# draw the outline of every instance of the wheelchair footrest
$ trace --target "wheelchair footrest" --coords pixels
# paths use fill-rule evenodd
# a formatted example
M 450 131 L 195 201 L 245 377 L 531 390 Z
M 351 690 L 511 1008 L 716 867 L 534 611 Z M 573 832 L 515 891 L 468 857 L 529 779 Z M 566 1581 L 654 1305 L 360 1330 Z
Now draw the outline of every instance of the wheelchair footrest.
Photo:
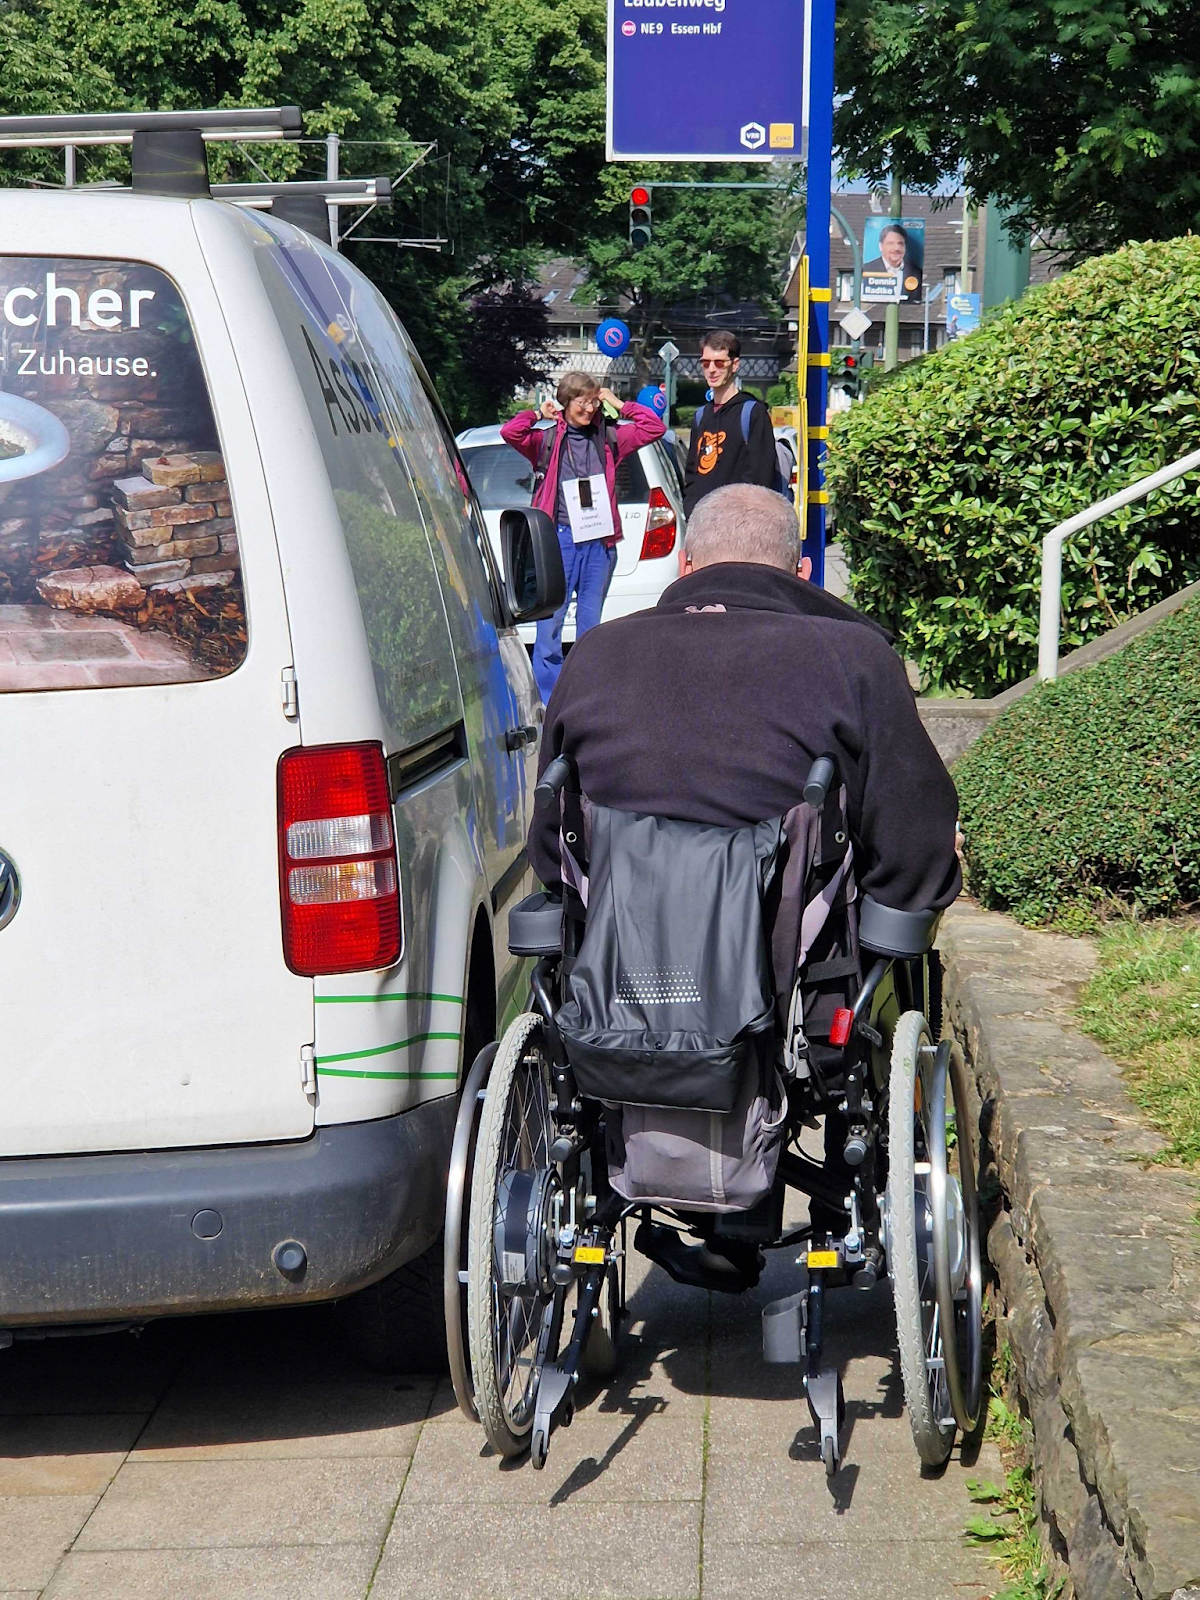
M 767 1305 L 762 1311 L 763 1345 L 764 1362 L 774 1364 L 799 1363 L 807 1357 L 807 1285 L 799 1291 Z

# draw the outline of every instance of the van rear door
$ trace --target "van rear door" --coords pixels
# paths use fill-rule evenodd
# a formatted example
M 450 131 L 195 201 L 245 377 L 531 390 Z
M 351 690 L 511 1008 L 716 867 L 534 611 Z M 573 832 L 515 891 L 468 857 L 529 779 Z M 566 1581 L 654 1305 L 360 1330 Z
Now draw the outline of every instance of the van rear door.
M 277 1140 L 305 1136 L 314 1124 L 299 1052 L 312 1037 L 312 983 L 287 972 L 281 950 L 275 785 L 279 753 L 299 740 L 281 705 L 281 669 L 291 661 L 282 583 L 251 419 L 185 204 L 82 196 L 64 208 L 97 255 L 86 260 L 63 253 L 0 256 L 0 497 L 0 847 L 20 877 L 20 904 L 0 933 L 0 1031 L 6 1080 L 0 1154 L 60 1153 Z M 141 222 L 167 272 L 119 258 Z

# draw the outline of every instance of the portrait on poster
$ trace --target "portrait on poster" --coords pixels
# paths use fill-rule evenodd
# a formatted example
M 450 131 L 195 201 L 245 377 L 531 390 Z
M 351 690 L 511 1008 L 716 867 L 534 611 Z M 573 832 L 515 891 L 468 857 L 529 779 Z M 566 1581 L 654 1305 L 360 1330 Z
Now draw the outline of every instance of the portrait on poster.
M 894 289 L 890 295 L 878 294 L 876 299 L 920 303 L 922 289 L 925 242 L 925 218 L 916 218 L 871 216 L 866 219 L 863 241 L 863 299 L 867 299 L 867 279 L 878 280 L 881 288 L 887 275 L 898 282 L 899 293 Z

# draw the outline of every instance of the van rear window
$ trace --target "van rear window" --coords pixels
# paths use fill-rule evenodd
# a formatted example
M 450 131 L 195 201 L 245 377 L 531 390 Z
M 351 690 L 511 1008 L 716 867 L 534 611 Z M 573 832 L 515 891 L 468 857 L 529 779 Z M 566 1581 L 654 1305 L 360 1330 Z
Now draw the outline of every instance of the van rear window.
M 246 616 L 231 493 L 211 405 L 187 310 L 175 285 L 163 273 L 143 264 L 110 260 L 0 256 L 0 692 L 108 687 L 193 681 L 221 677 L 239 665 L 246 650 Z

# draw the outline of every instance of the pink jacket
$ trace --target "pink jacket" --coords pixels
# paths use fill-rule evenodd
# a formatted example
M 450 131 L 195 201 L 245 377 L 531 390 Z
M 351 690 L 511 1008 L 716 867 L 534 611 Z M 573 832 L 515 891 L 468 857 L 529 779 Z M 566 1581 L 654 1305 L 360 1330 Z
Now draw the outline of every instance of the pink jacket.
M 605 471 L 616 537 L 611 544 L 622 537 L 615 485 L 616 465 L 633 452 L 661 437 L 665 431 L 664 421 L 650 408 L 629 400 L 621 408 L 620 417 L 628 420 L 629 426 L 617 428 L 614 444 L 615 451 L 604 449 Z M 538 411 L 528 410 L 519 413 L 501 426 L 501 437 L 537 467 L 541 451 L 542 430 L 536 426 L 542 420 Z M 559 463 L 567 425 L 565 414 L 560 412 L 555 425 L 555 431 L 545 474 L 533 495 L 533 508 L 543 510 L 555 520 L 558 494 Z

